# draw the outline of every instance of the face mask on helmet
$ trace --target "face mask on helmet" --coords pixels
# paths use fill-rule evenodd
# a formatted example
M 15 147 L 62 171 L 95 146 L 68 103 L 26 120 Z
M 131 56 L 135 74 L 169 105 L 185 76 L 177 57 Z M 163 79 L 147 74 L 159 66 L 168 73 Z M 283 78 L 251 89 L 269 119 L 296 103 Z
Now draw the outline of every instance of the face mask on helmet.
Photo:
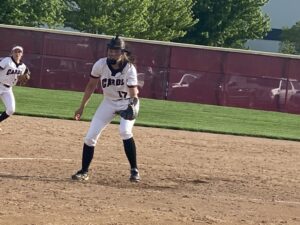
M 107 63 L 113 65 L 115 65 L 117 62 L 117 60 L 115 59 L 107 58 Z
M 112 38 L 108 44 L 107 43 L 107 47 L 108 49 L 117 50 L 121 50 L 123 52 L 127 51 L 125 49 L 125 43 L 123 39 L 119 38 L 119 35 L 116 35 L 116 37 Z M 117 64 L 118 59 L 110 58 L 108 56 L 107 61 L 107 63 L 113 65 Z

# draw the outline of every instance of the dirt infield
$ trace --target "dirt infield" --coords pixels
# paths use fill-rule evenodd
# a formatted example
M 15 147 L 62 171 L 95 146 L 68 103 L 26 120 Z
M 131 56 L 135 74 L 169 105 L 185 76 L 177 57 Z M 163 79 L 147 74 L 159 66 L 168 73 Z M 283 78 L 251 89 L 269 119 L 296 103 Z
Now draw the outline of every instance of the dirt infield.
M 300 142 L 284 141 L 224 135 L 135 127 L 134 132 L 138 150 L 138 158 L 142 181 L 137 184 L 128 182 L 129 169 L 118 133 L 118 125 L 110 125 L 104 132 L 96 148 L 94 160 L 91 166 L 90 181 L 82 183 L 71 181 L 69 176 L 80 168 L 82 141 L 89 126 L 89 122 L 81 122 L 41 118 L 13 116 L 1 124 L 0 145 L 0 225 L 62 224 L 87 225 L 103 224 L 108 225 L 157 225 L 208 224 L 249 224 L 257 225 L 274 224 L 300 225 Z

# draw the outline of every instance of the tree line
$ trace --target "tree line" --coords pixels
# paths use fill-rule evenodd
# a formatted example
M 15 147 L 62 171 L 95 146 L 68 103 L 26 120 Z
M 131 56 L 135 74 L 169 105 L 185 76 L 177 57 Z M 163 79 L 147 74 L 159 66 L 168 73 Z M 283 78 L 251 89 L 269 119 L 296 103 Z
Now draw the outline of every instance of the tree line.
M 63 28 L 71 28 L 82 32 L 111 35 L 119 34 L 126 37 L 154 40 L 168 41 L 213 46 L 224 47 L 244 48 L 245 42 L 250 39 L 262 39 L 270 30 L 270 18 L 262 12 L 261 8 L 270 0 L 157 0 L 50 0 L 0 0 L 0 23 L 5 24 L 36 27 Z M 299 33 L 299 24 L 298 29 L 286 30 L 284 38 L 286 44 L 282 45 L 282 51 L 290 51 L 296 53 L 300 51 L 299 47 L 299 40 L 289 39 L 290 35 L 294 36 L 294 32 Z

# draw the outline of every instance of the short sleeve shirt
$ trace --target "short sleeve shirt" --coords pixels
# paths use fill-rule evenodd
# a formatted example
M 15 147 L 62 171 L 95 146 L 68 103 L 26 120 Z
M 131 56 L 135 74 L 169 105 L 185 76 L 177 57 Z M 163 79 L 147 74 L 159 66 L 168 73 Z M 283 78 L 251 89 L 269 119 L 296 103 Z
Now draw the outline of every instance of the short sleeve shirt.
M 12 57 L 4 57 L 0 62 L 0 83 L 6 84 L 7 85 L 12 86 L 16 85 L 16 84 L 18 80 L 18 76 L 24 74 L 27 69 L 26 65 L 23 63 L 22 62 L 18 64 L 14 61 Z
M 132 86 L 138 86 L 137 73 L 135 66 L 130 63 L 126 63 L 122 68 L 118 70 L 114 70 L 112 67 L 107 64 L 107 57 L 99 59 L 94 65 L 92 69 L 91 76 L 95 78 L 100 78 L 101 82 L 101 86 L 103 91 L 103 95 L 107 98 L 113 100 L 117 100 L 129 98 L 128 88 Z

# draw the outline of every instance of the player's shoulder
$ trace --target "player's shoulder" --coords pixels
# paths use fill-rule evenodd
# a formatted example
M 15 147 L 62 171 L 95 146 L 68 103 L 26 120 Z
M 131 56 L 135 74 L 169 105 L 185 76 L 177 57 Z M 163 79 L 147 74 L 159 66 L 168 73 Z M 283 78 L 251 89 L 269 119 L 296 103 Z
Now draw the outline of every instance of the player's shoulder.
M 11 57 L 2 57 L 0 60 L 1 68 L 3 68 L 12 63 L 12 61 Z
M 101 75 L 103 71 L 104 66 L 105 68 L 106 62 L 106 58 L 101 58 L 97 60 L 94 64 L 92 70 L 91 75 L 97 77 L 101 76 Z
M 26 64 L 23 62 L 21 62 L 20 67 L 25 70 L 28 68 Z
M 5 61 L 10 62 L 8 61 L 12 61 L 11 57 L 0 57 L 0 61 L 4 62 Z
M 101 58 L 99 59 L 95 62 L 93 66 L 93 70 L 98 70 L 98 71 L 103 69 L 106 64 L 106 58 Z
M 132 71 L 136 72 L 136 68 L 134 64 L 128 62 L 125 68 L 128 70 L 126 71 Z
M 106 63 L 107 58 L 105 57 L 106 58 L 101 58 L 96 61 L 95 64 L 100 65 L 105 65 Z

